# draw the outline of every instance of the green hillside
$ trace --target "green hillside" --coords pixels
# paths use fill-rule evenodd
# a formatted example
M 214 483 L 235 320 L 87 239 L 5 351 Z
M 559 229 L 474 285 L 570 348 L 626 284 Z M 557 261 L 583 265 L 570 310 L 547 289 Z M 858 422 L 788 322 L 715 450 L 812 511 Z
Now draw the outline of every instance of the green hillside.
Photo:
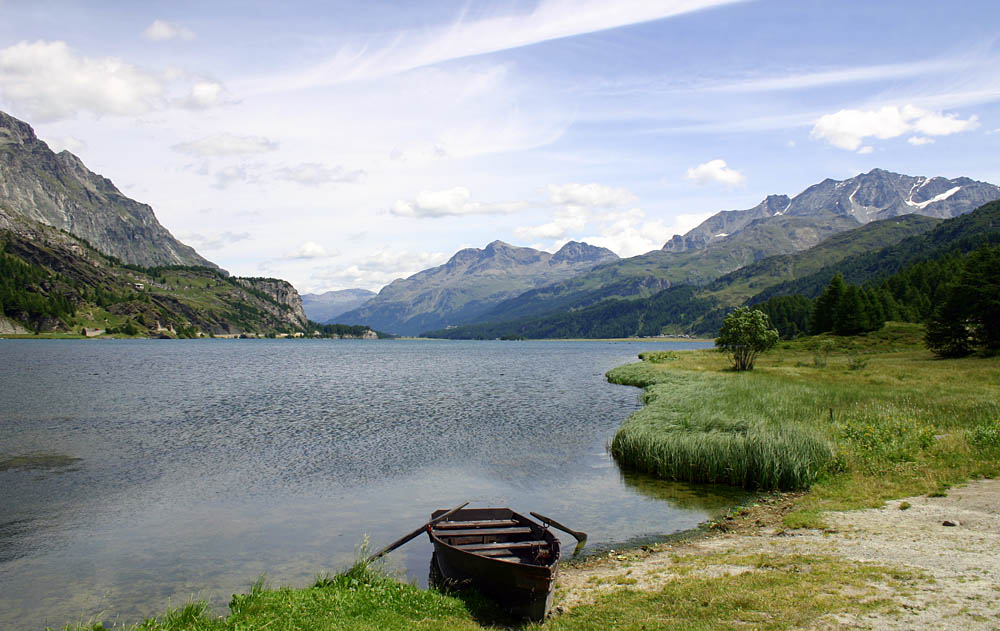
M 826 238 L 856 227 L 858 222 L 849 217 L 822 214 L 808 217 L 779 216 L 755 221 L 729 238 L 714 243 L 703 249 L 684 252 L 653 251 L 646 254 L 597 266 L 593 270 L 570 279 L 531 290 L 503 302 L 477 318 L 481 322 L 498 322 L 541 316 L 563 310 L 586 308 L 607 299 L 647 297 L 668 288 L 680 285 L 703 286 L 725 274 L 754 263 L 769 256 L 794 253 L 821 242 Z
M 992 202 L 971 213 L 943 221 L 910 215 L 873 223 L 835 236 L 802 253 L 772 257 L 721 277 L 703 289 L 688 285 L 673 286 L 646 298 L 609 299 L 589 306 L 504 322 L 483 323 L 426 333 L 432 337 L 488 339 L 503 337 L 543 338 L 548 337 L 602 337 L 647 336 L 676 333 L 714 335 L 727 311 L 738 303 L 759 304 L 778 297 L 798 295 L 815 298 L 839 270 L 851 284 L 867 284 L 894 296 L 900 319 L 918 319 L 926 317 L 935 288 L 942 283 L 941 270 L 951 269 L 946 264 L 921 266 L 922 262 L 946 260 L 952 253 L 968 252 L 984 244 L 1000 242 L 1000 202 Z M 776 312 L 789 311 L 792 304 L 799 314 L 805 309 L 801 301 L 779 301 L 772 306 Z M 781 277 L 793 277 L 792 281 L 780 282 Z M 891 274 L 905 272 L 893 280 Z M 917 292 L 917 296 L 907 296 L 907 292 Z
M 41 224 L 24 224 L 16 230 L 0 231 L 0 315 L 32 333 L 80 335 L 85 329 L 109 335 L 178 337 L 297 334 L 312 328 L 301 312 L 297 292 L 283 280 L 233 277 L 216 268 L 189 266 L 144 267 L 124 264 L 99 252 L 72 235 Z

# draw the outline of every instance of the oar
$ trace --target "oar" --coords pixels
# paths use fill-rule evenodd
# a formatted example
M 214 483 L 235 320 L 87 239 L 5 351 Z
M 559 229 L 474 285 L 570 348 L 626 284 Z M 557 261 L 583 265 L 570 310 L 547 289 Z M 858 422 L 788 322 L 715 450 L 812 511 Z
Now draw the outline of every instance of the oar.
M 577 539 L 578 543 L 574 551 L 574 555 L 578 553 L 584 546 L 587 540 L 587 534 L 581 531 L 576 531 L 569 528 L 552 519 L 538 513 L 532 511 L 530 514 L 541 521 L 553 527 L 563 531 Z
M 365 564 L 370 564 L 382 556 L 392 551 L 413 539 L 423 532 L 429 527 L 445 519 L 466 506 L 470 501 L 466 501 L 460 505 L 433 519 L 403 537 L 383 548 L 365 560 Z

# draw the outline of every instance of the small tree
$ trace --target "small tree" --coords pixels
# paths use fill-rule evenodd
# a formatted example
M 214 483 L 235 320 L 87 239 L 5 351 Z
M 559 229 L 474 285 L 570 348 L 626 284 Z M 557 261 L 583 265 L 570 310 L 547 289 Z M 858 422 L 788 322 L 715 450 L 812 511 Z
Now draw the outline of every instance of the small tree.
M 752 370 L 757 356 L 773 347 L 779 339 L 778 331 L 772 328 L 768 316 L 760 311 L 743 307 L 739 307 L 726 317 L 715 342 L 718 351 L 731 354 L 735 370 L 740 371 Z

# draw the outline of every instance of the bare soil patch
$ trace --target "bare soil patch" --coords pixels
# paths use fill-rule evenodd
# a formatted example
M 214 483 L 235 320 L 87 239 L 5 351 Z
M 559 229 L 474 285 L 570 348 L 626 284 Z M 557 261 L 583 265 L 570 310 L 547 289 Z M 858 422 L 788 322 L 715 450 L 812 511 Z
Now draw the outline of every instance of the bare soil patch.
M 793 497 L 776 495 L 730 519 L 723 519 L 704 535 L 683 542 L 644 547 L 638 550 L 614 551 L 578 565 L 565 567 L 560 574 L 558 612 L 592 601 L 595 595 L 623 588 L 658 591 L 667 581 L 682 580 L 688 576 L 709 577 L 755 571 L 752 565 L 727 563 L 727 559 L 751 555 L 818 555 L 846 561 L 896 568 L 921 577 L 904 585 L 882 585 L 877 588 L 899 605 L 892 610 L 859 615 L 845 614 L 817 619 L 812 629 L 963 629 L 1000 629 L 1000 480 L 978 480 L 950 490 L 945 497 L 913 497 L 890 501 L 878 509 L 826 513 L 823 518 L 830 527 L 825 530 L 784 530 L 780 517 L 790 509 Z

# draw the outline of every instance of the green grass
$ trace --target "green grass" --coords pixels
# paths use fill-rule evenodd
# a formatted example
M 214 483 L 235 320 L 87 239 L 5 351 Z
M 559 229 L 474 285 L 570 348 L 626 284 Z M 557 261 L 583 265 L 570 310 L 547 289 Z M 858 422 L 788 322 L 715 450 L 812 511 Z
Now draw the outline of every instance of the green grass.
M 644 387 L 645 407 L 627 420 L 612 441 L 612 453 L 622 465 L 671 479 L 737 484 L 753 488 L 780 489 L 814 488 L 801 507 L 807 513 L 789 519 L 810 522 L 808 510 L 877 505 L 889 497 L 930 492 L 969 477 L 1000 475 L 1000 359 L 938 360 L 920 346 L 920 326 L 889 324 L 881 331 L 853 338 L 826 337 L 829 353 L 821 364 L 813 355 L 823 340 L 812 338 L 783 344 L 780 350 L 761 356 L 753 373 L 727 372 L 727 357 L 713 351 L 683 352 L 679 361 L 657 364 L 646 361 L 613 369 L 607 376 L 613 382 Z M 859 368 L 857 356 L 867 359 Z
M 232 596 L 227 616 L 213 615 L 205 602 L 194 602 L 125 628 L 129 631 L 246 631 L 255 630 L 282 631 L 328 631 L 349 629 L 360 631 L 449 630 L 478 629 L 482 628 L 473 616 L 489 607 L 474 599 L 462 599 L 401 582 L 359 563 L 346 571 L 331 577 L 319 578 L 313 586 L 306 588 L 268 588 L 261 579 L 246 593 Z M 68 626 L 65 631 L 105 631 L 101 624 Z
M 689 573 L 666 581 L 660 590 L 650 591 L 622 588 L 596 598 L 593 604 L 578 606 L 566 614 L 555 617 L 536 628 L 575 631 L 614 629 L 631 630 L 656 629 L 687 630 L 749 629 L 776 630 L 812 627 L 825 617 L 841 614 L 863 615 L 867 613 L 893 611 L 898 608 L 891 594 L 878 587 L 887 586 L 895 592 L 901 592 L 914 583 L 925 579 L 917 574 L 819 556 L 769 554 L 745 556 L 722 554 L 705 557 L 681 558 L 677 560 Z M 698 569 L 708 564 L 722 565 L 738 570 L 724 576 L 704 576 Z

